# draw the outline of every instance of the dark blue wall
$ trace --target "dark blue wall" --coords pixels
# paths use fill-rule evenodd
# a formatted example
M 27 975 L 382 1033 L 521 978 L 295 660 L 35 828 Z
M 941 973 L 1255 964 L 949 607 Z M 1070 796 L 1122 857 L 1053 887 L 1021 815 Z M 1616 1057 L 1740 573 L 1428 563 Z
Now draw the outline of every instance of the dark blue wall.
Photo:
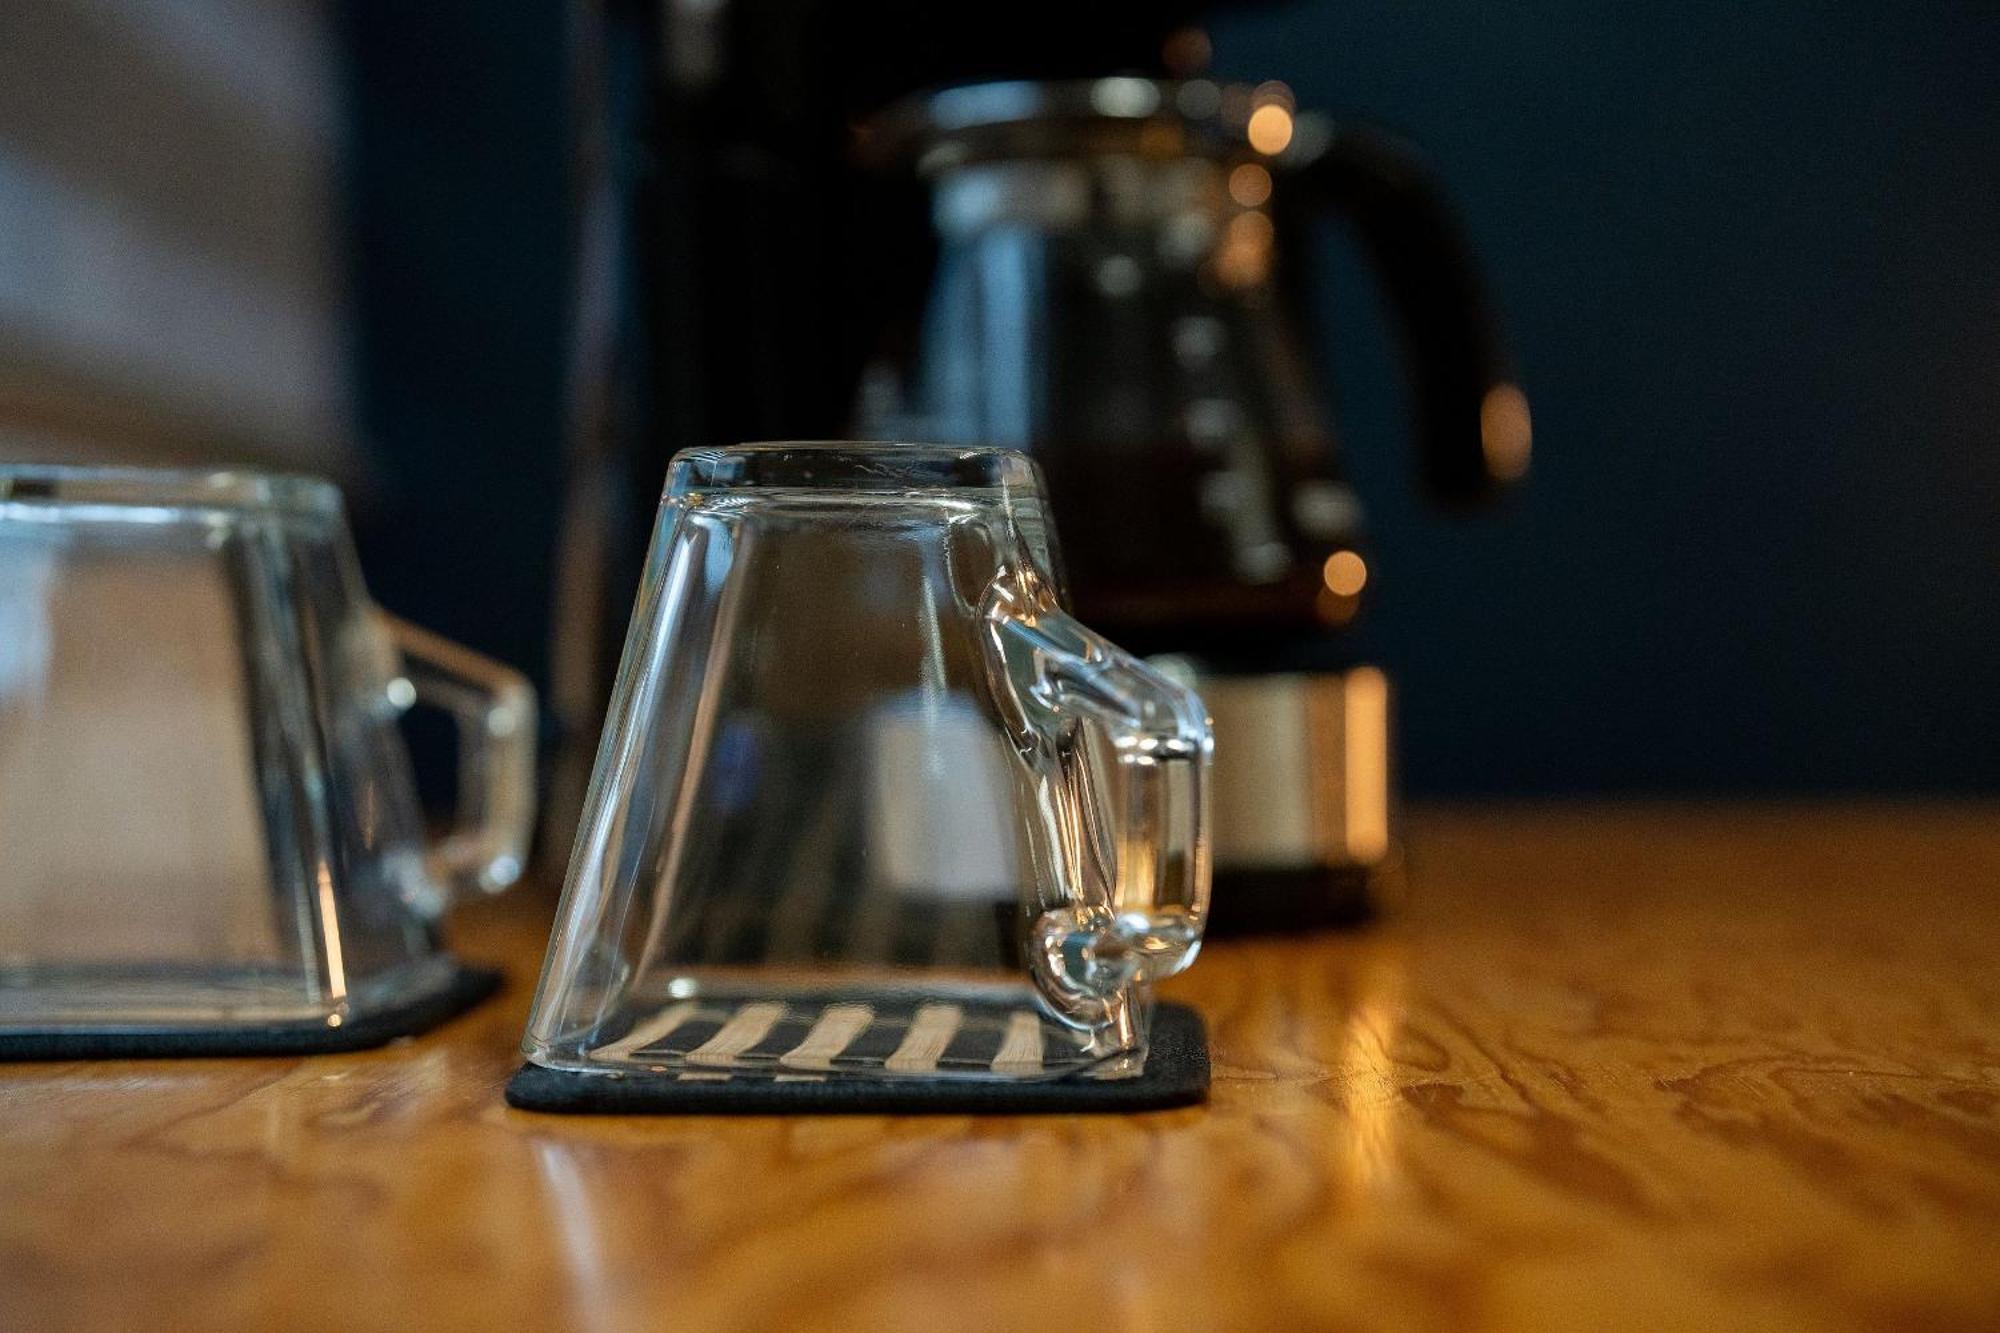
M 1304 104 L 1373 115 L 1421 139 L 1455 187 L 1509 313 L 1538 426 L 1536 469 L 1525 491 L 1493 516 L 1463 524 L 1430 513 L 1409 485 L 1396 366 L 1366 273 L 1330 233 L 1324 314 L 1350 455 L 1376 522 L 1378 600 L 1367 633 L 1401 684 L 1407 786 L 1418 792 L 2000 790 L 2000 81 L 2000 9 L 1990 4 L 1611 5 L 1578 1 L 1328 0 L 1229 15 L 1214 25 L 1221 74 L 1290 82 Z M 560 458 L 566 271 L 563 7 L 368 3 L 343 8 L 354 62 L 359 350 L 381 489 L 363 513 L 364 557 L 384 602 L 533 668 L 542 656 Z
M 562 486 L 570 289 L 569 152 L 566 100 L 568 33 L 563 5 L 493 5 L 474 0 L 350 0 L 336 8 L 348 77 L 348 201 L 360 433 L 372 484 L 354 500 L 357 541 L 373 595 L 391 609 L 521 667 L 540 679 L 545 675 L 555 539 Z
M 1376 524 L 1381 595 L 1370 633 L 1402 683 L 1407 785 L 1421 792 L 2000 788 L 2000 130 L 2000 10 L 1989 4 L 1611 5 L 1569 2 L 1343 0 L 1234 15 L 1214 27 L 1219 70 L 1230 78 L 1287 80 L 1305 105 L 1368 113 L 1413 134 L 1453 182 L 1510 315 L 1538 426 L 1535 473 L 1524 494 L 1490 519 L 1462 525 L 1427 512 L 1407 483 L 1396 372 L 1364 270 L 1341 254 L 1318 304 L 1334 324 L 1345 433 Z

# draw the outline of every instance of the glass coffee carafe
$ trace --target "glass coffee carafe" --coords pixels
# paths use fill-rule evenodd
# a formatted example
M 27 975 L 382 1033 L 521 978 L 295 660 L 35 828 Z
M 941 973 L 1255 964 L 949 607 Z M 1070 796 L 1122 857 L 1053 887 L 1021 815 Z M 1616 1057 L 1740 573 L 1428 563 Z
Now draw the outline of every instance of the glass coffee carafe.
M 1434 494 L 1455 502 L 1485 497 L 1526 468 L 1530 425 L 1473 262 L 1444 196 L 1409 146 L 1377 130 L 1299 113 L 1281 85 L 1242 88 L 1119 77 L 1070 84 L 1004 83 L 951 88 L 886 111 L 864 130 L 864 152 L 882 166 L 911 168 L 931 185 L 938 254 L 922 319 L 908 344 L 876 365 L 861 390 L 863 433 L 1028 449 L 1046 473 L 1078 614 L 1140 652 L 1172 655 L 1209 701 L 1216 721 L 1216 922 L 1290 924 L 1367 908 L 1371 878 L 1391 864 L 1388 687 L 1381 672 L 1356 660 L 1339 630 L 1355 618 L 1370 572 L 1360 507 L 1346 481 L 1298 327 L 1303 231 L 1333 211 L 1349 220 L 1374 263 L 1404 330 L 1423 476 Z

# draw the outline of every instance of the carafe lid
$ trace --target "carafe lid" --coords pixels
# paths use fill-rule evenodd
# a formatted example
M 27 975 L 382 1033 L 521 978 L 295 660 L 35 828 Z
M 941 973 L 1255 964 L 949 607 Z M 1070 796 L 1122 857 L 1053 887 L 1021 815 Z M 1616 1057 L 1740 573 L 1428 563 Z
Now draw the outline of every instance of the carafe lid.
M 858 157 L 877 167 L 912 166 L 926 176 L 979 160 L 1108 153 L 1158 157 L 1258 158 L 1285 161 L 1312 155 L 1332 132 L 1324 117 L 1297 112 L 1289 88 L 1275 81 L 1251 87 L 1196 80 L 1175 82 L 1114 75 L 1100 79 L 1050 82 L 1016 81 L 955 86 L 898 101 L 857 128 Z

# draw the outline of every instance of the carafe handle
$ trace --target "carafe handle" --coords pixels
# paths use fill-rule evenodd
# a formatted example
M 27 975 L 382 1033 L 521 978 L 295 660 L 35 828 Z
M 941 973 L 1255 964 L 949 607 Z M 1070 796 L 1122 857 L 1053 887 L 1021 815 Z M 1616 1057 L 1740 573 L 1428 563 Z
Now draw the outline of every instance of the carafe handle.
M 1059 608 L 1040 582 L 1002 576 L 987 599 L 985 617 L 1002 680 L 996 683 L 1018 743 L 1054 757 L 1061 777 L 1048 790 L 1062 846 L 1054 849 L 1071 892 L 1069 902 L 1045 905 L 1033 926 L 1032 963 L 1055 999 L 1070 1005 L 1104 1003 L 1132 984 L 1169 976 L 1191 963 L 1198 949 L 1209 903 L 1208 774 L 1211 750 L 1210 724 L 1200 697 L 1102 638 Z M 1105 800 L 1092 783 L 1080 723 L 1101 726 L 1117 759 L 1113 799 Z M 1090 880 L 1106 871 L 1102 890 Z
M 1277 163 L 1312 202 L 1341 211 L 1352 223 L 1400 318 L 1406 336 L 1422 473 L 1429 491 L 1447 502 L 1484 499 L 1526 472 L 1532 427 L 1527 400 L 1516 382 L 1498 318 L 1470 244 L 1442 184 L 1413 145 L 1376 127 L 1302 119 L 1299 133 Z
M 409 693 L 397 705 L 426 704 L 451 715 L 457 727 L 459 742 L 457 813 L 452 827 L 430 845 L 425 858 L 432 881 L 456 895 L 493 894 L 511 886 L 522 873 L 531 834 L 535 799 L 536 709 L 533 687 L 519 673 L 430 631 L 381 612 L 388 633 L 402 656 Z

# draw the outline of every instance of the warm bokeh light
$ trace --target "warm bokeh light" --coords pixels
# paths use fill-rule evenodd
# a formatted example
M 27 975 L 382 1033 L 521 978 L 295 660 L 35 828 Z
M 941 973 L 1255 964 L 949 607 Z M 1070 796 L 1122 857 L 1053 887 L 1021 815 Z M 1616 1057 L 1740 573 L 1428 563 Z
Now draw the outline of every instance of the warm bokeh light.
M 1216 273 L 1224 282 L 1237 287 L 1248 287 L 1264 281 L 1269 273 L 1274 227 L 1269 217 L 1261 212 L 1244 212 L 1231 219 L 1225 231 L 1224 238 L 1215 260 Z
M 1265 155 L 1273 155 L 1282 152 L 1289 144 L 1293 136 L 1293 117 L 1291 111 L 1281 105 L 1267 104 L 1258 107 L 1249 117 L 1246 129 L 1247 138 L 1252 148 Z
M 1206 69 L 1212 57 L 1212 46 L 1208 33 L 1197 27 L 1185 27 L 1169 35 L 1163 46 L 1162 59 L 1169 72 L 1177 77 L 1184 78 L 1197 74 Z
M 1252 92 L 1252 100 L 1254 105 L 1275 104 L 1281 106 L 1288 110 L 1295 108 L 1296 104 L 1293 92 L 1287 83 L 1281 80 L 1267 80 L 1257 85 Z
M 1529 406 L 1524 393 L 1513 383 L 1502 383 L 1489 390 L 1482 401 L 1480 412 L 1480 425 L 1482 449 L 1488 470 L 1496 478 L 1508 481 L 1519 479 L 1528 469 L 1532 446 L 1532 426 Z
M 1233 169 L 1228 176 L 1228 191 L 1233 201 L 1241 207 L 1250 208 L 1260 207 L 1270 198 L 1272 191 L 1272 179 L 1269 171 L 1257 163 L 1243 163 Z
M 1152 159 L 1181 157 L 1185 150 L 1185 138 L 1181 125 L 1168 121 L 1151 121 L 1141 127 L 1139 139 L 1139 150 L 1142 155 Z
M 1363 557 L 1353 550 L 1339 550 L 1329 556 L 1323 565 L 1323 578 L 1326 588 L 1337 596 L 1354 597 L 1362 591 L 1368 581 L 1368 569 Z
M 1341 627 L 1353 620 L 1359 608 L 1360 602 L 1356 597 L 1338 595 L 1323 586 L 1315 596 L 1315 613 L 1321 624 L 1330 627 Z

